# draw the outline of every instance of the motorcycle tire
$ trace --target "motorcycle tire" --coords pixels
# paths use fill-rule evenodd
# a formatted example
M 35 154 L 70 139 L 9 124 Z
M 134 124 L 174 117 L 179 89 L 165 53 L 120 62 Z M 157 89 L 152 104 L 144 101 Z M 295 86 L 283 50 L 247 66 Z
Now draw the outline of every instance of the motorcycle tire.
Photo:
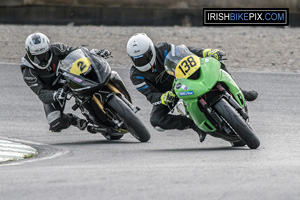
M 150 134 L 148 130 L 140 118 L 123 102 L 120 98 L 115 95 L 113 95 L 107 102 L 108 106 L 110 106 L 124 121 L 127 127 L 129 132 L 137 139 L 141 142 L 147 142 L 150 138 Z
M 238 112 L 223 98 L 222 97 L 214 106 L 214 107 L 218 112 L 226 121 L 231 127 L 247 145 L 250 149 L 255 149 L 259 147 L 260 143 L 259 139 L 257 138 L 250 127 L 244 120 Z

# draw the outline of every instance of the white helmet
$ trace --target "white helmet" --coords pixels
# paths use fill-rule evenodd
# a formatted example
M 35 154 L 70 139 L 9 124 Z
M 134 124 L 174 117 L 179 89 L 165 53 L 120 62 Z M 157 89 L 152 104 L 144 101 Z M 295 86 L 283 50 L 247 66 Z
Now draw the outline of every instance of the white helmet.
M 148 71 L 154 65 L 156 58 L 156 53 L 153 42 L 152 41 L 145 33 L 137 33 L 130 38 L 127 44 L 127 54 L 129 55 L 133 62 L 135 67 L 139 70 L 143 72 Z
M 41 33 L 34 33 L 30 35 L 26 39 L 25 43 L 25 47 L 27 54 L 28 57 L 34 66 L 40 69 L 45 69 L 49 66 L 52 59 L 52 53 L 50 49 L 50 41 L 47 36 Z

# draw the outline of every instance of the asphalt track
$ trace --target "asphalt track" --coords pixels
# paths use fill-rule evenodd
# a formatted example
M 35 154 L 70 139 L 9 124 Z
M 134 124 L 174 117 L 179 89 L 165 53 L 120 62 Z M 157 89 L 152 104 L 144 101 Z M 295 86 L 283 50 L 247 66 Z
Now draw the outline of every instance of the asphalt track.
M 0 100 L 0 138 L 12 140 L 16 139 L 37 149 L 39 153 L 36 157 L 14 162 L 9 162 L 0 165 L 0 200 L 21 199 L 123 199 L 208 199 L 212 200 L 223 199 L 238 200 L 243 199 L 300 199 L 300 150 L 299 146 L 300 120 L 299 92 L 300 74 L 284 73 L 232 72 L 239 85 L 245 89 L 256 89 L 259 93 L 259 98 L 254 102 L 248 103 L 251 124 L 255 132 L 261 141 L 261 146 L 256 150 L 251 150 L 245 147 L 241 148 L 232 148 L 227 142 L 208 136 L 203 143 L 199 143 L 197 134 L 189 130 L 183 131 L 176 131 L 157 132 L 149 125 L 149 113 L 152 106 L 137 92 L 129 81 L 127 69 L 115 68 L 124 80 L 129 89 L 135 104 L 143 109 L 138 113 L 146 123 L 151 132 L 152 139 L 147 143 L 140 143 L 130 135 L 126 135 L 119 141 L 111 142 L 106 140 L 100 135 L 92 135 L 86 132 L 82 132 L 73 127 L 60 133 L 49 133 L 41 102 L 24 83 L 18 65 L 14 64 L 0 64 L 1 95 Z M 66 110 L 70 110 L 71 102 Z

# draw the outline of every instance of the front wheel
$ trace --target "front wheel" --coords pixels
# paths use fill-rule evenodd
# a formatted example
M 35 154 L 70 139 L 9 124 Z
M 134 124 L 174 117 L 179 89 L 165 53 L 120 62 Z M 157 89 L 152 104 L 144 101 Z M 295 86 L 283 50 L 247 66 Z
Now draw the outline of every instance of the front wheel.
M 241 139 L 246 143 L 249 148 L 254 149 L 258 148 L 260 144 L 259 140 L 255 135 L 250 127 L 238 113 L 226 100 L 222 98 L 214 105 L 215 108 L 218 112 L 226 121 Z
M 148 130 L 145 126 L 144 124 L 138 116 L 123 102 L 120 98 L 115 95 L 113 95 L 107 102 L 108 106 L 109 106 L 121 117 L 125 124 L 129 132 L 137 139 L 141 142 L 147 142 L 150 138 L 150 134 Z

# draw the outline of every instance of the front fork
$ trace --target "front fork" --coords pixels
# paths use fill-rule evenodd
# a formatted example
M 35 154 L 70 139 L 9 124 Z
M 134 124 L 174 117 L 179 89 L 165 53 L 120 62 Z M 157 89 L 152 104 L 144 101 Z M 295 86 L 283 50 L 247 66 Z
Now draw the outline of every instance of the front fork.
M 226 125 L 223 120 L 216 111 L 215 111 L 210 107 L 212 106 L 216 103 L 222 98 L 224 98 L 228 101 L 230 105 L 234 107 L 236 110 L 242 117 L 245 121 L 249 120 L 249 116 L 248 115 L 236 101 L 233 97 L 233 96 L 228 93 L 219 83 L 216 87 L 221 93 L 223 94 L 218 97 L 220 98 L 215 99 L 214 102 L 211 103 L 211 106 L 208 106 L 207 102 L 202 98 L 199 99 L 200 104 L 202 105 L 209 114 L 215 121 L 220 129 L 223 129 L 226 133 L 230 133 L 231 131 Z
M 231 95 L 219 84 L 215 87 L 217 87 L 219 91 L 223 94 L 223 97 L 225 97 L 229 103 L 231 105 L 232 105 L 243 118 L 245 121 L 249 120 L 249 115 L 248 117 L 247 110 L 245 102 L 244 104 L 245 110 L 243 110 L 243 109 L 237 102 L 232 95 Z M 244 101 L 242 99 L 238 99 L 242 102 Z M 238 97 L 239 98 L 242 98 L 240 97 L 239 96 L 238 94 Z
M 249 119 L 248 115 L 236 101 L 233 96 L 226 91 L 221 84 L 218 84 L 215 88 L 219 90 L 219 95 L 209 103 L 207 103 L 205 99 L 201 97 L 197 100 L 194 102 L 185 102 L 185 109 L 189 116 L 191 116 L 194 121 L 200 129 L 206 132 L 214 132 L 218 129 L 225 130 L 223 131 L 228 132 L 230 131 L 224 123 L 224 121 L 217 112 L 213 109 L 212 108 L 214 104 L 218 102 L 221 98 L 225 98 L 230 104 L 232 106 L 236 109 L 238 113 L 242 116 L 245 121 Z M 178 107 L 177 109 L 178 113 L 185 113 L 181 110 L 178 111 Z M 210 117 L 206 116 L 205 115 L 206 112 Z M 200 110 L 199 106 L 203 107 Z
M 114 93 L 119 94 L 121 99 L 125 102 L 134 113 L 137 113 L 140 109 L 139 107 L 135 106 L 132 105 L 119 90 L 113 85 L 109 83 L 108 82 L 106 86 Z
M 137 107 L 132 105 L 125 97 L 113 84 L 109 83 L 106 84 L 107 88 L 111 91 L 105 97 L 105 99 L 100 98 L 101 100 L 98 99 L 95 94 L 93 95 L 92 99 L 100 109 L 116 126 L 114 129 L 115 131 L 120 132 L 128 132 L 120 127 L 123 125 L 123 121 L 120 121 L 115 115 L 115 114 L 108 109 L 105 109 L 104 106 L 105 102 L 107 102 L 110 98 L 110 97 L 114 95 L 118 95 L 127 106 L 135 113 L 136 113 L 141 109 Z M 98 128 L 96 126 L 95 129 L 96 132 Z

